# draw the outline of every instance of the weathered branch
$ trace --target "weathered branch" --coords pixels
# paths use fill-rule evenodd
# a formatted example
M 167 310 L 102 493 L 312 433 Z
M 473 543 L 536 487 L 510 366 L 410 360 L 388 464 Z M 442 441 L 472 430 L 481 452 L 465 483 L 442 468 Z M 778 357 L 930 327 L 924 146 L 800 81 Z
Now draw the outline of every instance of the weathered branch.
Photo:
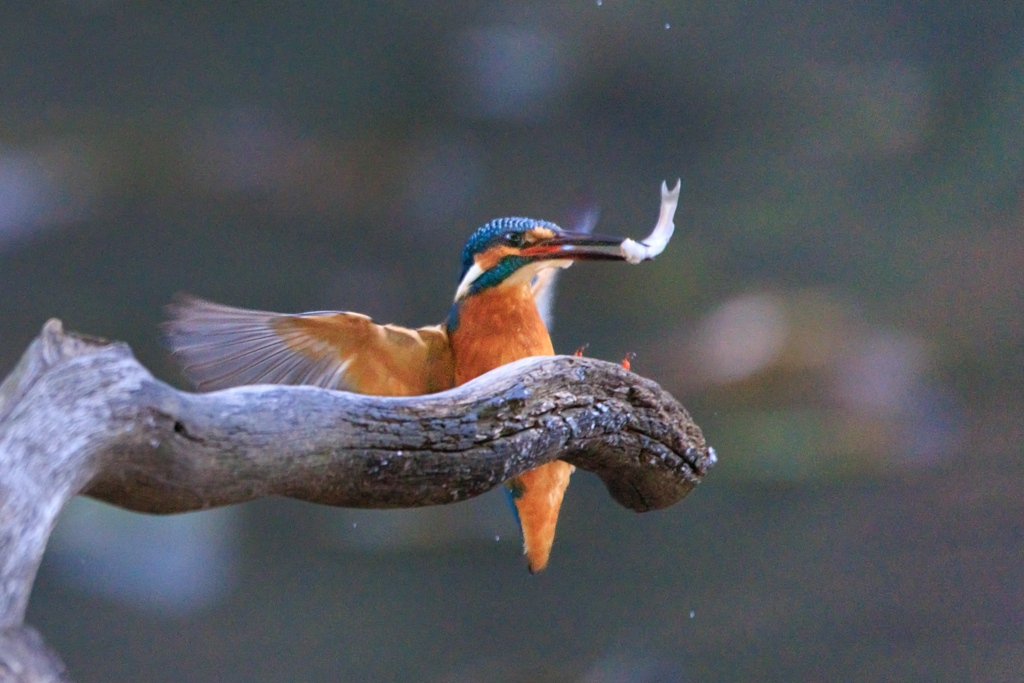
M 423 506 L 454 502 L 478 495 L 538 464 L 558 458 L 599 475 L 616 501 L 638 512 L 662 508 L 679 500 L 697 484 L 715 458 L 684 408 L 654 383 L 608 362 L 575 357 L 533 358 L 503 367 L 444 394 L 407 398 L 370 397 L 309 387 L 255 386 L 204 394 L 185 394 L 154 378 L 134 358 L 127 346 L 63 332 L 59 321 L 50 320 L 0 389 L 0 637 L 21 627 L 31 586 L 56 516 L 68 500 L 79 492 L 136 511 L 171 514 L 279 495 L 338 506 L 377 508 Z
M 41 636 L 29 626 L 21 625 L 0 630 L 0 680 L 4 683 L 70 683 L 64 666 L 57 655 L 45 644 Z

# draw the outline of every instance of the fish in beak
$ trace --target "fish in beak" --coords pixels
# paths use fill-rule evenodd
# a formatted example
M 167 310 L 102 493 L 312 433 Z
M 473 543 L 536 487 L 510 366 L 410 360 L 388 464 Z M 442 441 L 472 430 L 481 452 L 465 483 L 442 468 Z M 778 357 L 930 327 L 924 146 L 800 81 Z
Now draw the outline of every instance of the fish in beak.
M 563 231 L 523 249 L 520 255 L 539 260 L 624 260 L 632 264 L 652 259 L 663 251 L 674 231 L 674 216 L 677 206 L 681 184 L 678 180 L 676 185 L 670 192 L 663 181 L 661 189 L 662 200 L 658 222 L 650 235 L 640 242 L 627 238 Z

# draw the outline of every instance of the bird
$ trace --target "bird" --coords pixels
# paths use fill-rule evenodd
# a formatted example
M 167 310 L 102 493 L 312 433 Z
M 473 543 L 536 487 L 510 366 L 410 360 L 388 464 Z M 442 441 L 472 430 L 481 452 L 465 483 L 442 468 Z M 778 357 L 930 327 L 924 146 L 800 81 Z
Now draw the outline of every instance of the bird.
M 286 314 L 232 307 L 179 293 L 168 307 L 169 318 L 163 325 L 165 340 L 188 378 L 202 391 L 252 384 L 310 385 L 371 395 L 410 396 L 441 392 L 463 384 L 505 364 L 527 357 L 555 355 L 545 316 L 556 274 L 578 261 L 627 261 L 633 263 L 653 258 L 670 238 L 679 185 L 670 193 L 662 183 L 662 212 L 652 237 L 645 242 L 564 230 L 549 221 L 514 216 L 492 220 L 473 232 L 462 250 L 458 285 L 445 322 L 415 329 L 373 322 L 368 316 L 355 312 L 327 311 Z M 558 459 L 533 468 L 504 483 L 521 531 L 529 571 L 536 574 L 548 565 L 561 504 L 574 466 Z

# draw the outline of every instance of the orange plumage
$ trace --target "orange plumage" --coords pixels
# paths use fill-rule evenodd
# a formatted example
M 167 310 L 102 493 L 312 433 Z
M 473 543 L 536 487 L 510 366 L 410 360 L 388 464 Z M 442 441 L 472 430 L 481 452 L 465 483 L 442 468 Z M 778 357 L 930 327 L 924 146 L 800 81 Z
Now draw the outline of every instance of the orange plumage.
M 459 385 L 502 365 L 530 356 L 553 355 L 554 351 L 550 337 L 537 309 L 530 287 L 524 284 L 495 287 L 468 298 L 459 308 L 458 326 L 448 334 L 455 363 L 454 382 Z
M 164 327 L 172 351 L 201 390 L 257 383 L 305 384 L 369 394 L 403 396 L 439 392 L 464 383 L 502 365 L 525 357 L 554 354 L 552 343 L 537 303 L 549 302 L 554 273 L 578 260 L 626 260 L 622 238 L 602 238 L 564 231 L 553 224 L 532 219 L 512 218 L 493 221 L 474 232 L 462 254 L 462 275 L 447 323 L 416 329 L 377 324 L 362 314 L 347 312 L 317 312 L 292 315 L 238 309 L 184 296 L 169 307 L 171 318 Z M 517 510 L 530 570 L 536 572 L 546 567 L 554 538 L 558 514 L 573 466 L 556 460 L 529 471 L 507 483 Z
M 549 333 L 540 316 L 528 283 L 494 287 L 467 299 L 459 308 L 459 324 L 449 336 L 455 363 L 455 385 L 469 381 L 499 366 L 530 356 L 553 355 L 554 351 Z M 530 571 L 536 573 L 547 565 L 554 539 L 557 520 L 563 498 L 573 467 L 561 461 L 554 461 L 540 466 L 523 474 L 512 482 L 513 498 L 524 539 L 524 548 Z

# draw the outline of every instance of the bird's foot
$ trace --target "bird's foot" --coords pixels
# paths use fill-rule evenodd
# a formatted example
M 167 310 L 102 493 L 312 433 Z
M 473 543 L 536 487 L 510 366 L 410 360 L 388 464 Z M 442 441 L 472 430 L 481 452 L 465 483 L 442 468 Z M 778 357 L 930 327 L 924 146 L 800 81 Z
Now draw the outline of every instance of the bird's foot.
M 627 352 L 621 362 L 622 367 L 627 371 L 631 370 L 631 362 L 636 356 L 635 352 Z
M 575 357 L 582 357 L 585 351 L 588 347 L 590 343 L 585 343 L 577 348 L 572 355 Z

